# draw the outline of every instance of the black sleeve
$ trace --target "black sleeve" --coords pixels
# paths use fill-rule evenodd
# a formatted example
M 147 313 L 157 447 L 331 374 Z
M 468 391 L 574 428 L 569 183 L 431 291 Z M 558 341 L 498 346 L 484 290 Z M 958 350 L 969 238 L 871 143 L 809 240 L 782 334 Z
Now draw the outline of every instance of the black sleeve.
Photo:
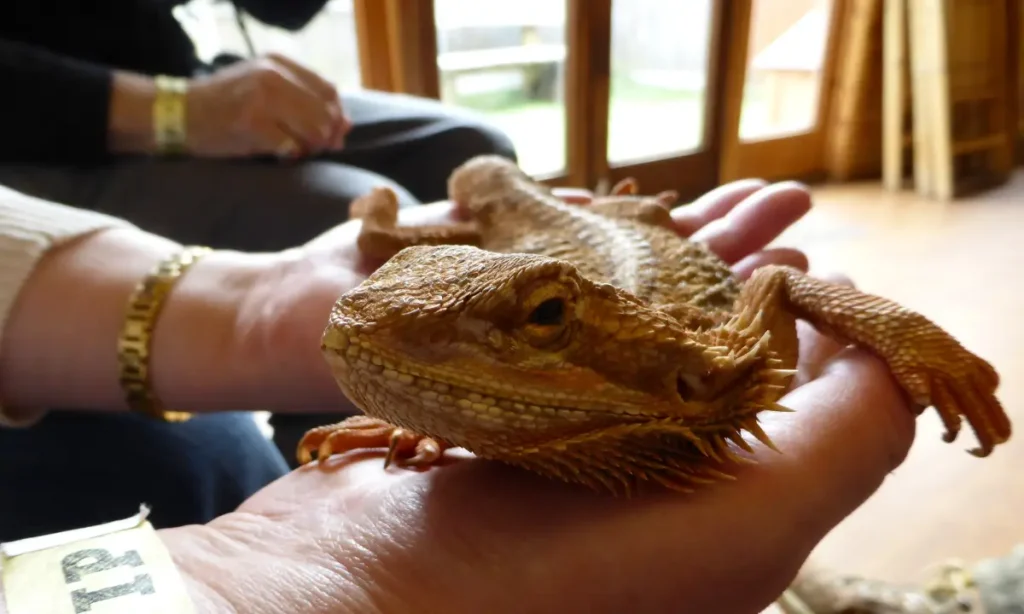
M 0 82 L 3 86 L 0 96 L 0 161 L 8 163 L 85 163 L 99 160 L 107 156 L 108 112 L 113 71 L 106 67 L 62 56 L 41 48 L 0 38 Z
M 236 5 L 263 23 L 293 31 L 298 31 L 308 24 L 325 6 L 329 0 L 234 0 Z

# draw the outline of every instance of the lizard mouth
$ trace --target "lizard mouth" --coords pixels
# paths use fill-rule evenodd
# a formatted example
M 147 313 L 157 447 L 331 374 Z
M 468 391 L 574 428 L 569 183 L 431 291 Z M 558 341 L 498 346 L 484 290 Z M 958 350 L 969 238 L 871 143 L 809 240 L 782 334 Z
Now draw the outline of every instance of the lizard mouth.
M 617 403 L 592 394 L 588 399 L 570 392 L 548 389 L 542 392 L 533 390 L 518 383 L 507 383 L 496 379 L 483 381 L 462 375 L 453 367 L 448 368 L 422 364 L 399 352 L 391 351 L 358 336 L 352 336 L 336 331 L 322 349 L 339 358 L 347 373 L 335 375 L 353 379 L 371 378 L 415 393 L 419 401 L 455 404 L 459 406 L 469 404 L 492 415 L 499 415 L 505 412 L 521 412 L 543 416 L 581 419 L 588 414 L 606 414 L 621 417 L 634 416 L 639 420 L 660 415 L 655 411 L 642 409 L 643 403 Z

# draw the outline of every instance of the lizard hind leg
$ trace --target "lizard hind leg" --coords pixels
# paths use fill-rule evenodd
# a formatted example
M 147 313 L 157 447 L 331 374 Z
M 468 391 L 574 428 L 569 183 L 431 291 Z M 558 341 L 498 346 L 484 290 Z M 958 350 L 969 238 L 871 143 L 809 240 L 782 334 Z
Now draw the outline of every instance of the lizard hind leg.
M 609 196 L 613 197 L 632 196 L 636 197 L 640 196 L 639 181 L 634 177 L 626 177 L 615 184 L 608 190 L 607 194 L 598 194 L 599 198 Z M 652 197 L 655 203 L 667 209 L 671 209 L 679 199 L 679 194 L 677 190 L 668 189 L 660 192 Z
M 362 253 L 370 257 L 385 260 L 389 259 L 406 247 L 421 245 L 469 245 L 478 246 L 481 238 L 479 226 L 474 221 L 464 222 L 454 221 L 448 224 L 398 226 L 399 201 L 397 196 L 393 190 L 387 187 L 376 187 L 369 193 L 353 201 L 350 216 L 354 219 L 361 219 L 362 225 L 357 240 L 357 245 Z
M 613 185 L 609 191 L 609 194 L 614 196 L 635 195 L 639 193 L 639 182 L 633 177 L 626 177 Z
M 754 328 L 758 319 L 769 330 L 768 323 L 786 322 L 790 318 L 804 319 L 824 334 L 842 342 L 854 344 L 880 358 L 888 367 L 894 378 L 911 400 L 922 408 L 934 405 L 946 429 L 944 441 L 953 442 L 959 433 L 962 418 L 967 418 L 981 446 L 970 451 L 976 456 L 987 456 L 996 445 L 1006 442 L 1012 433 L 1010 421 L 995 393 L 1000 378 L 989 363 L 966 349 L 947 332 L 923 316 L 887 299 L 865 293 L 851 287 L 814 278 L 794 268 L 777 265 L 768 265 L 756 271 L 744 285 L 732 319 L 724 325 L 728 328 Z
M 387 447 L 388 451 L 385 460 L 385 467 L 390 465 L 423 467 L 436 463 L 449 446 L 443 442 L 413 433 L 382 420 L 363 415 L 355 415 L 337 423 L 317 427 L 308 431 L 299 442 L 297 449 L 297 460 L 304 465 L 312 462 L 314 450 L 317 460 L 324 461 L 330 456 L 359 449 Z

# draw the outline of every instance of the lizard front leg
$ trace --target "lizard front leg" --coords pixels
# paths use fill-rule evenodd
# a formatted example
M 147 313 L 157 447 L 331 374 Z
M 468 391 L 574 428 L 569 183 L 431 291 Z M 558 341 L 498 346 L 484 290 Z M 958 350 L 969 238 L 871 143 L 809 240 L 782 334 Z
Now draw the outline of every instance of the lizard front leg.
M 363 415 L 356 415 L 334 424 L 324 425 L 307 431 L 298 444 L 297 457 L 300 464 L 307 464 L 313 460 L 312 452 L 316 451 L 318 460 L 325 460 L 331 455 L 357 449 L 387 447 L 388 451 L 385 460 L 385 467 L 395 463 L 401 466 L 426 466 L 437 462 L 448 445 L 435 439 L 415 434 L 379 419 Z
M 934 405 L 946 428 L 944 441 L 953 442 L 958 434 L 964 416 L 976 433 L 980 446 L 970 452 L 977 456 L 987 456 L 995 446 L 1008 440 L 1011 434 L 1011 423 L 995 394 L 1000 379 L 991 364 L 966 349 L 950 335 L 925 317 L 890 300 L 868 294 L 851 287 L 816 279 L 794 268 L 772 265 L 757 270 L 746 283 L 736 303 L 735 315 L 725 326 L 734 330 L 747 328 L 759 319 L 774 338 L 785 339 L 787 344 L 795 344 L 795 318 L 804 319 L 824 334 L 870 351 L 886 363 L 895 379 L 914 403 L 923 408 Z M 784 348 L 782 354 L 792 353 L 793 346 Z
M 386 187 L 376 187 L 368 194 L 353 201 L 351 209 L 351 217 L 362 220 L 362 226 L 357 240 L 357 244 L 361 252 L 370 257 L 387 260 L 406 247 L 422 245 L 441 245 L 460 244 L 478 246 L 480 241 L 480 231 L 476 222 L 455 222 L 443 225 L 431 225 L 398 227 L 398 199 L 394 191 Z

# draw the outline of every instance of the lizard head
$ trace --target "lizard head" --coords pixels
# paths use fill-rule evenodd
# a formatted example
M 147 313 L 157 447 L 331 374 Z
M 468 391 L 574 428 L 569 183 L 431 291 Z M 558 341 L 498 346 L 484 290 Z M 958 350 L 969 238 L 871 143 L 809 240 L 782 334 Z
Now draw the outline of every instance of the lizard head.
M 515 450 L 625 425 L 662 424 L 701 439 L 704 431 L 731 438 L 782 395 L 786 373 L 778 370 L 765 333 L 755 327 L 748 332 L 696 316 L 688 321 L 650 307 L 625 291 L 586 279 L 571 263 L 534 254 L 499 254 L 463 245 L 405 248 L 336 302 L 322 340 L 322 349 L 343 391 L 367 414 L 462 447 Z

